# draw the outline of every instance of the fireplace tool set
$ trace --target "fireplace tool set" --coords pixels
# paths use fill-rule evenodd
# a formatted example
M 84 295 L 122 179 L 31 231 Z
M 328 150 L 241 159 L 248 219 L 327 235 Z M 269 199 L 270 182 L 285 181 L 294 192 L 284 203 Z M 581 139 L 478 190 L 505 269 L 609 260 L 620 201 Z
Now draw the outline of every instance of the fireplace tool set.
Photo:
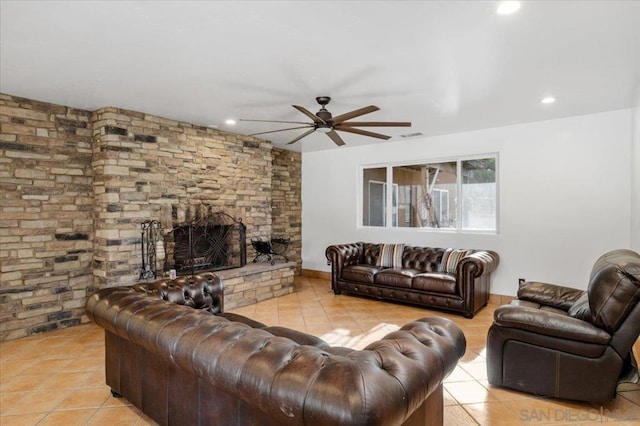
M 164 262 L 165 254 L 160 222 L 156 220 L 148 220 L 141 223 L 141 238 L 142 264 L 138 279 L 158 278 L 158 272 L 162 272 L 162 265 Z

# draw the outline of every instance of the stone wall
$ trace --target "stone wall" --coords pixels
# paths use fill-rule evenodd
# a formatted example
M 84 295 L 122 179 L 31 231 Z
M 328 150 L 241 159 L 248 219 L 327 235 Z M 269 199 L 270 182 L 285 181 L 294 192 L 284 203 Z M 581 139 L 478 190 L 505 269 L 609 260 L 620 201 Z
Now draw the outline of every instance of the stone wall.
M 286 254 L 290 260 L 296 262 L 296 274 L 300 275 L 302 266 L 301 249 L 301 213 L 302 209 L 301 200 L 301 153 L 274 148 L 273 153 L 272 196 L 272 231 L 274 236 L 280 236 L 292 239 Z
M 266 141 L 166 119 L 142 113 L 114 108 L 102 108 L 92 114 L 94 187 L 95 197 L 96 231 L 94 249 L 95 273 L 99 287 L 121 285 L 137 281 L 139 271 L 131 265 L 141 265 L 140 224 L 144 219 L 159 220 L 167 229 L 185 220 L 185 214 L 191 206 L 203 205 L 242 219 L 247 227 L 247 239 L 271 235 L 271 197 L 272 145 Z
M 287 254 L 300 268 L 300 154 L 275 149 L 266 141 L 175 121 L 143 113 L 108 107 L 91 112 L 0 94 L 0 176 L 2 180 L 0 236 L 0 340 L 11 339 L 86 321 L 84 306 L 87 294 L 101 287 L 131 284 L 137 281 L 141 264 L 140 223 L 155 218 L 168 227 L 185 219 L 185 211 L 198 206 L 206 206 L 242 219 L 247 226 L 248 258 L 253 258 L 250 239 L 282 234 L 292 239 L 292 247 Z
M 0 340 L 10 339 L 80 323 L 84 310 L 87 288 L 92 285 L 93 207 L 90 112 L 0 94 Z

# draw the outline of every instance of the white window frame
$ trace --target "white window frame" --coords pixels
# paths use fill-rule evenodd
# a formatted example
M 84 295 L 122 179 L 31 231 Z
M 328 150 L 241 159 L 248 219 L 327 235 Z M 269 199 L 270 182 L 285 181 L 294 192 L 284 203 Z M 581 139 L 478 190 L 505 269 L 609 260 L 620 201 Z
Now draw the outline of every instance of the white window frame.
M 357 213 L 357 229 L 392 229 L 402 232 L 430 232 L 484 234 L 499 234 L 500 224 L 499 211 L 500 202 L 499 156 L 498 152 L 474 155 L 418 160 L 389 163 L 361 164 L 358 169 L 358 180 Z M 456 162 L 457 173 L 456 182 L 456 189 L 459 202 L 456 202 L 456 226 L 452 228 L 406 227 L 397 227 L 398 203 L 394 206 L 393 201 L 394 192 L 386 191 L 385 208 L 388 204 L 395 207 L 391 209 L 386 209 L 385 221 L 383 227 L 377 226 L 363 225 L 363 177 L 365 169 L 376 168 L 386 168 L 387 179 L 385 188 L 394 187 L 396 202 L 398 198 L 398 184 L 393 184 L 393 168 L 398 166 L 423 165 L 447 162 Z M 462 194 L 462 162 L 469 160 L 495 158 L 496 199 L 495 204 L 495 229 L 489 230 L 462 228 L 462 203 L 459 198 Z

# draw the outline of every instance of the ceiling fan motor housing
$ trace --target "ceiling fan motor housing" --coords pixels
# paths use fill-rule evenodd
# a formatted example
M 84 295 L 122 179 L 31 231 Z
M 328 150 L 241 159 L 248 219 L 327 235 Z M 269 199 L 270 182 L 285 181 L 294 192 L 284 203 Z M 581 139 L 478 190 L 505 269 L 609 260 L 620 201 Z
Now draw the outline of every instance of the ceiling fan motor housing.
M 316 102 L 324 107 L 325 106 L 331 101 L 331 97 L 327 96 L 318 96 L 320 97 L 316 97 Z
M 331 121 L 332 117 L 332 115 L 329 111 L 324 108 L 320 109 L 316 115 L 316 116 L 320 118 L 324 121 L 327 122 Z

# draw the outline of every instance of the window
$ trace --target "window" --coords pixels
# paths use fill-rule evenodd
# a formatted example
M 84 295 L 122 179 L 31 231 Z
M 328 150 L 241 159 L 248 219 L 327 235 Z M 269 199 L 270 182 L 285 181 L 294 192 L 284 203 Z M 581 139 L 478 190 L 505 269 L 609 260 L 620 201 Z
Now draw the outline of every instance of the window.
M 371 168 L 363 170 L 363 226 L 386 226 L 386 178 L 387 172 L 386 168 Z
M 426 162 L 418 164 L 389 165 L 382 167 L 363 168 L 362 226 L 387 227 L 390 221 L 392 227 L 417 228 L 434 228 L 452 230 L 464 230 L 497 231 L 496 155 L 477 158 L 469 158 L 438 162 Z M 388 187 L 394 188 L 389 194 Z

